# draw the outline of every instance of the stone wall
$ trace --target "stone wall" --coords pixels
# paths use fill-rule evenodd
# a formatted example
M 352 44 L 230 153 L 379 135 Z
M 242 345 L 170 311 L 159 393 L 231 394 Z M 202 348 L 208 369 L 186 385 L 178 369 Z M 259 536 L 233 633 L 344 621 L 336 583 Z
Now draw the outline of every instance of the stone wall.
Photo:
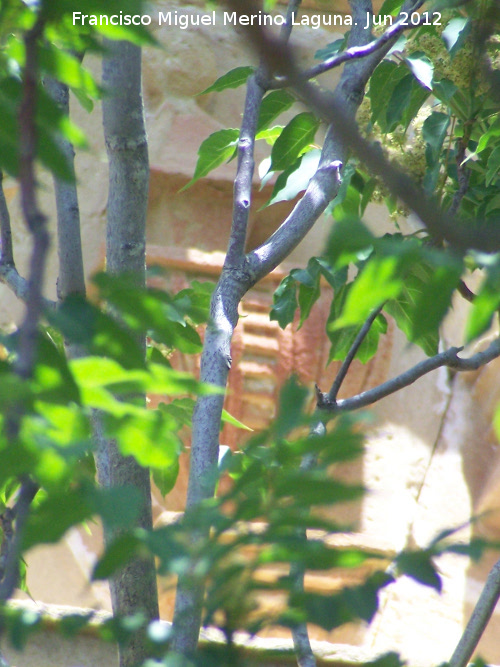
M 369 434 L 364 461 L 342 467 L 343 478 L 363 481 L 371 491 L 359 506 L 349 509 L 356 522 L 355 542 L 390 554 L 408 545 L 424 546 L 443 528 L 465 524 L 471 515 L 498 506 L 500 468 L 497 443 L 490 426 L 498 396 L 497 365 L 480 372 L 454 378 L 441 369 L 375 406 L 376 421 Z M 255 61 L 238 33 L 219 25 L 184 30 L 171 26 L 155 30 L 163 49 L 144 51 L 144 94 L 150 150 L 151 182 L 147 229 L 149 260 L 169 266 L 172 286 L 181 286 L 191 276 L 215 278 L 230 229 L 235 161 L 223 166 L 185 192 L 178 192 L 192 178 L 199 144 L 214 130 L 239 125 L 244 89 L 199 97 L 195 96 L 229 68 Z M 371 626 L 351 625 L 329 634 L 312 629 L 315 638 L 352 646 L 372 656 L 386 650 L 399 650 L 412 665 L 431 665 L 449 659 L 494 557 L 474 567 L 465 559 L 449 556 L 439 561 L 445 587 L 441 596 L 405 578 L 385 591 L 380 612 Z M 283 332 L 263 317 L 273 288 L 286 266 L 254 290 L 242 304 L 242 318 L 235 337 L 235 363 L 228 406 L 231 412 L 259 428 L 272 417 L 275 394 L 294 363 L 307 383 L 329 384 L 321 365 L 327 353 L 326 340 L 318 336 L 328 303 L 327 288 L 308 326 L 299 334 L 293 327 Z M 109 597 L 102 585 L 88 585 L 87 576 L 100 545 L 99 529 L 94 527 L 92 537 L 74 529 L 57 548 L 37 548 L 28 554 L 30 590 L 35 599 L 46 602 L 109 609 Z M 87 132 L 90 150 L 77 156 L 85 266 L 87 275 L 102 266 L 106 205 L 107 171 L 99 104 L 90 116 L 72 100 L 73 117 Z M 377 358 L 369 367 L 354 366 L 344 391 L 351 393 L 395 375 L 419 361 L 424 355 L 392 328 Z M 269 196 L 269 188 L 260 191 L 256 176 L 249 246 L 255 246 L 280 224 L 293 202 L 257 211 Z M 7 194 L 12 208 L 15 251 L 19 269 L 24 273 L 31 246 L 20 220 L 17 186 L 9 182 Z M 311 255 L 320 252 L 331 222 L 323 218 L 289 260 L 289 266 L 304 266 Z M 294 37 L 304 59 L 310 58 L 316 46 L 339 36 L 301 27 Z M 499 628 L 500 618 L 496 615 L 481 646 L 485 659 L 500 662 Z M 23 309 L 5 287 L 0 286 L 0 317 L 3 324 L 18 320 Z M 178 491 L 164 500 L 155 496 L 155 515 L 181 508 L 185 479 L 181 477 Z M 446 342 L 458 342 L 465 314 L 459 303 L 443 331 Z M 48 179 L 41 174 L 42 205 L 55 229 L 53 200 Z M 491 513 L 474 527 L 496 538 L 500 532 L 498 514 Z M 46 295 L 54 297 L 58 266 L 56 252 L 52 248 L 46 287 Z M 366 219 L 379 231 L 390 227 L 383 211 L 371 206 Z M 172 600 L 161 581 L 164 618 L 169 618 Z M 241 435 L 226 430 L 227 443 L 235 448 Z M 196 13 L 204 10 L 194 5 L 183 5 L 183 11 Z M 181 6 L 174 2 L 158 2 L 167 11 Z M 54 654 L 51 665 L 68 664 Z M 460 533 L 467 538 L 472 532 L 470 525 Z M 97 72 L 97 63 L 89 59 L 87 65 Z M 179 363 L 196 365 L 196 361 L 179 359 Z M 304 353 L 316 352 L 304 362 Z M 112 664 L 103 655 L 100 664 Z M 258 148 L 258 160 L 266 154 Z

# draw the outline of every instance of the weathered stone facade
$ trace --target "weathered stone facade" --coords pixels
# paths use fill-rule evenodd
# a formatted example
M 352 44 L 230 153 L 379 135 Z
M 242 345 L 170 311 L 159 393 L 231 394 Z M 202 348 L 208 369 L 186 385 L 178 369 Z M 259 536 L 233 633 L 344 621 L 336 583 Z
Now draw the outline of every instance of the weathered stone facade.
M 391 554 L 409 544 L 425 545 L 443 528 L 464 524 L 474 514 L 498 507 L 500 491 L 498 445 L 490 425 L 499 394 L 498 365 L 452 379 L 443 369 L 421 379 L 418 383 L 379 403 L 375 408 L 376 422 L 368 436 L 364 461 L 343 467 L 341 474 L 348 479 L 361 479 L 371 491 L 361 504 L 348 510 L 358 526 L 353 541 Z M 169 267 L 171 289 L 183 286 L 190 277 L 213 279 L 220 268 L 230 228 L 235 162 L 223 166 L 185 192 L 178 192 L 192 178 L 198 146 L 212 131 L 239 125 L 244 89 L 195 97 L 226 70 L 255 60 L 238 33 L 221 25 L 184 29 L 166 25 L 155 32 L 164 49 L 144 51 L 144 96 L 150 147 L 151 179 L 148 226 L 149 261 Z M 405 578 L 384 592 L 380 611 L 371 626 L 351 625 L 327 635 L 313 628 L 313 637 L 353 646 L 369 655 L 397 649 L 413 665 L 431 665 L 449 659 L 496 554 L 474 567 L 465 559 L 450 555 L 440 561 L 445 588 L 441 596 Z M 287 267 L 282 267 L 253 290 L 244 300 L 233 346 L 234 365 L 226 409 L 257 430 L 271 420 L 277 391 L 292 369 L 310 386 L 315 382 L 326 388 L 336 368 L 323 369 L 329 352 L 322 327 L 329 307 L 327 287 L 309 322 L 299 333 L 291 327 L 283 331 L 265 317 L 273 289 Z M 87 584 L 87 575 L 101 541 L 97 528 L 92 539 L 75 529 L 57 547 L 34 549 L 29 555 L 29 587 L 34 598 L 47 602 L 109 609 L 109 597 L 103 585 Z M 107 189 L 106 155 L 102 139 L 99 104 L 90 116 L 73 102 L 74 119 L 86 130 L 91 149 L 77 157 L 85 267 L 88 275 L 102 265 Z M 349 396 L 401 372 L 423 358 L 420 350 L 409 345 L 392 326 L 376 359 L 369 366 L 354 365 L 343 391 Z M 260 192 L 257 176 L 248 246 L 254 247 L 279 225 L 293 201 L 257 211 L 269 196 L 269 189 Z M 311 255 L 320 252 L 331 222 L 323 218 L 289 260 L 289 266 L 304 266 Z M 24 272 L 31 247 L 20 221 L 15 185 L 7 191 L 13 210 L 15 254 L 19 269 Z M 320 44 L 336 37 L 321 30 L 299 28 L 294 37 L 305 59 Z M 496 615 L 479 649 L 487 660 L 500 663 L 500 617 Z M 164 500 L 155 495 L 155 514 L 182 508 L 185 479 L 185 467 L 177 490 Z M 458 303 L 443 332 L 446 343 L 459 343 L 464 318 L 462 305 Z M 4 286 L 0 286 L 2 323 L 18 319 L 22 308 Z M 490 513 L 475 527 L 498 539 L 500 532 L 499 514 Z M 49 182 L 42 178 L 42 204 L 54 224 L 54 208 Z M 53 249 L 47 279 L 47 294 L 54 297 L 58 258 Z M 379 230 L 390 226 L 383 211 L 371 208 L 366 219 Z M 221 441 L 235 448 L 240 443 L 241 433 L 227 428 Z M 170 616 L 171 595 L 163 593 L 163 613 Z M 196 360 L 178 357 L 178 363 L 195 370 Z M 173 2 L 156 3 L 169 11 L 179 6 Z M 183 5 L 183 11 L 200 13 L 201 7 Z M 339 585 L 348 578 L 346 573 L 336 573 Z M 54 657 L 53 665 L 73 664 Z M 460 533 L 468 537 L 472 530 L 469 526 Z M 266 154 L 259 147 L 258 160 Z

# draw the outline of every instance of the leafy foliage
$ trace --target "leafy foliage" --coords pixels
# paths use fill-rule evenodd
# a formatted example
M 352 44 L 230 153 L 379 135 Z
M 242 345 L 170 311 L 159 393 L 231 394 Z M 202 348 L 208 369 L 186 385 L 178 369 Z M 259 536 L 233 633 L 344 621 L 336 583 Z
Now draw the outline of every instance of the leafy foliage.
M 122 454 L 149 468 L 160 493 L 169 494 L 177 479 L 182 442 L 178 432 L 191 425 L 195 396 L 217 391 L 170 367 L 171 353 L 199 354 L 202 344 L 197 327 L 208 320 L 211 285 L 196 283 L 175 295 L 155 288 L 140 289 L 131 277 L 103 274 L 96 276 L 97 303 L 72 295 L 54 311 L 47 311 L 38 332 L 36 364 L 31 378 L 21 381 L 15 366 L 19 348 L 18 334 L 2 335 L 1 381 L 0 508 L 11 507 L 22 480 L 29 476 L 39 487 L 22 538 L 22 551 L 60 540 L 69 528 L 96 517 L 120 533 L 95 564 L 94 579 L 107 579 L 131 559 L 151 552 L 162 576 L 189 575 L 208 586 L 203 618 L 224 630 L 231 651 L 234 632 L 243 629 L 252 634 L 274 624 L 292 628 L 307 621 L 329 631 L 351 621 L 371 621 L 378 608 L 378 593 L 402 574 L 440 592 L 442 584 L 435 560 L 443 553 L 461 553 L 477 559 L 488 545 L 479 538 L 466 545 L 452 541 L 453 531 L 443 532 L 424 549 L 401 551 L 389 566 L 385 554 L 360 548 L 338 548 L 330 536 L 350 528 L 322 517 L 321 509 L 361 499 L 365 488 L 342 482 L 330 473 L 332 467 L 362 455 L 361 417 L 341 417 L 320 437 L 304 436 L 314 422 L 306 412 L 307 390 L 290 380 L 281 393 L 277 418 L 267 431 L 256 434 L 242 451 L 226 453 L 217 472 L 231 478 L 229 489 L 185 515 L 181 522 L 147 532 L 129 528 L 139 511 L 140 497 L 131 488 L 99 489 L 94 482 L 92 419 L 98 409 L 104 435 L 113 439 Z M 327 332 L 331 345 L 330 360 L 344 360 L 369 315 L 380 310 L 355 356 L 364 363 L 374 356 L 391 317 L 407 338 L 430 356 L 437 354 L 440 326 L 469 271 L 480 269 L 484 278 L 472 305 L 466 331 L 466 342 L 474 341 L 492 325 L 500 305 L 499 255 L 457 252 L 422 232 L 402 234 L 396 219 L 404 210 L 355 157 L 349 157 L 338 193 L 327 209 L 333 224 L 324 255 L 310 259 L 306 268 L 293 269 L 276 290 L 270 316 L 283 328 L 295 322 L 302 327 L 327 284 L 332 296 Z M 438 205 L 482 229 L 497 225 L 500 218 L 500 123 L 498 119 L 498 82 L 485 74 L 484 60 L 497 66 L 499 55 L 498 39 L 489 39 L 485 50 L 475 37 L 475 25 L 486 19 L 482 2 L 447 9 L 445 25 L 420 25 L 393 47 L 374 70 L 357 120 L 365 133 L 402 166 Z M 49 76 L 68 86 L 88 111 L 103 92 L 81 60 L 83 51 L 102 51 L 102 37 L 147 45 L 155 42 L 143 26 L 72 25 L 71 14 L 83 10 L 74 0 L 43 0 L 39 3 L 2 2 L 0 9 L 0 169 L 19 175 L 20 136 L 17 120 L 23 92 L 21 72 L 26 59 L 23 37 L 38 19 L 43 25 L 38 57 L 41 79 L 36 85 L 37 159 L 59 179 L 74 178 L 59 143 L 61 136 L 82 150 L 87 145 L 83 134 L 48 96 L 42 81 Z M 302 109 L 289 118 L 296 98 L 286 89 L 268 91 L 262 102 L 255 138 L 271 146 L 261 172 L 264 183 L 274 179 L 269 205 L 293 199 L 308 186 L 320 163 L 319 119 Z M 314 571 L 372 564 L 372 574 L 359 583 L 332 594 L 296 590 L 292 576 L 282 571 L 291 565 Z M 235 155 L 240 132 L 233 128 L 215 131 L 201 145 L 190 186 Z M 40 614 L 2 608 L 2 619 L 13 645 L 20 649 L 42 624 Z M 147 627 L 154 665 L 186 664 L 167 649 L 170 638 L 156 621 Z M 110 640 L 125 641 L 146 626 L 141 615 L 114 619 L 100 630 Z M 141 13 L 142 3 L 135 0 L 86 0 L 84 10 L 96 14 Z M 245 65 L 229 71 L 200 94 L 216 93 L 243 85 L 256 69 Z M 371 203 L 383 203 L 395 225 L 384 235 L 364 224 Z M 63 635 L 72 636 L 92 620 L 89 614 L 66 617 L 59 626 Z M 346 37 L 317 50 L 315 57 L 322 62 L 346 49 Z M 392 652 L 369 664 L 375 667 L 396 667 L 403 663 Z M 285 597 L 287 603 L 269 614 L 264 600 L 274 593 Z M 9 422 L 22 404 L 19 432 L 9 438 Z M 401 0 L 386 0 L 380 13 L 397 15 Z M 157 409 L 148 409 L 142 397 L 169 396 Z M 67 361 L 66 344 L 78 346 L 79 357 Z M 222 420 L 242 429 L 246 426 L 224 411 Z M 149 337 L 146 358 L 138 342 L 139 334 Z M 219 664 L 214 654 L 199 664 Z M 305 459 L 315 461 L 309 470 L 301 466 Z

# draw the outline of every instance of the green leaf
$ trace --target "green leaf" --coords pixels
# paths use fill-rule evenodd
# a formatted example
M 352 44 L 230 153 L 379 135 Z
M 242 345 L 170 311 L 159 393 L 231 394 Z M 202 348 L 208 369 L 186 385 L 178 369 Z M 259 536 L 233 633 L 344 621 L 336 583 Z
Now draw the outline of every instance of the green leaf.
M 164 498 L 173 488 L 177 480 L 179 471 L 179 461 L 177 457 L 170 466 L 161 468 L 153 468 L 152 473 L 153 481 Z
M 286 276 L 276 290 L 273 297 L 273 305 L 270 312 L 270 319 L 278 322 L 279 326 L 283 329 L 293 321 L 298 305 L 296 295 L 296 284 L 291 276 Z
M 266 207 L 281 201 L 288 201 L 296 197 L 300 192 L 305 190 L 317 170 L 321 153 L 320 149 L 313 149 L 300 156 L 296 162 L 281 173 L 277 179 L 270 199 Z
M 399 262 L 397 257 L 393 256 L 375 257 L 370 259 L 356 279 L 346 298 L 344 309 L 339 319 L 332 323 L 331 329 L 335 330 L 348 326 L 363 324 L 373 310 L 389 299 L 393 299 L 400 294 L 402 287 L 402 280 L 398 273 Z
M 326 255 L 331 265 L 340 268 L 348 265 L 349 263 L 358 261 L 360 255 L 366 256 L 372 249 L 376 239 L 370 230 L 360 221 L 356 219 L 344 219 L 335 223 L 328 239 Z
M 291 471 L 284 477 L 277 482 L 275 493 L 278 498 L 292 498 L 299 506 L 326 505 L 346 502 L 357 500 L 364 494 L 365 490 L 361 485 L 349 485 L 316 472 L 308 473 L 299 470 Z M 297 497 L 297 490 L 300 486 L 300 495 Z
M 387 125 L 387 130 L 392 131 L 397 125 L 401 123 L 404 114 L 409 104 L 414 88 L 414 77 L 410 74 L 408 74 L 399 81 L 394 88 L 389 102 L 386 115 Z
M 283 130 L 283 126 L 277 125 L 259 132 L 256 136 L 256 140 L 265 140 L 268 145 L 273 146 L 276 140 L 279 136 Z
M 350 622 L 361 619 L 369 623 L 373 618 L 378 609 L 378 594 L 381 589 L 394 581 L 390 575 L 382 572 L 377 572 L 361 585 L 345 589 L 336 595 L 326 596 L 313 593 L 306 593 L 294 594 L 291 599 L 291 603 L 295 608 L 304 609 L 308 621 L 317 625 L 328 631 Z
M 324 47 L 316 51 L 314 55 L 315 59 L 324 61 L 336 55 L 344 49 L 346 42 L 346 37 L 335 40 Z
M 404 0 L 384 0 L 384 1 L 378 13 L 378 16 L 387 16 L 385 15 L 397 16 L 400 10 Z
M 433 83 L 433 95 L 443 102 L 447 104 L 451 101 L 455 94 L 458 90 L 457 86 L 447 79 L 444 78 L 438 81 L 434 80 Z
M 320 278 L 320 272 L 315 263 L 315 258 L 311 258 L 309 262 L 306 270 L 300 272 L 292 272 L 293 277 L 299 282 L 299 291 L 298 298 L 300 313 L 299 329 L 308 317 L 313 306 L 321 295 Z M 311 278 L 310 282 L 304 278 Z
M 416 305 L 422 298 L 426 287 L 432 279 L 433 269 L 426 261 L 418 261 L 410 264 L 407 268 L 401 292 L 395 299 L 388 301 L 383 309 L 394 318 L 398 327 L 410 341 L 420 346 L 429 357 L 438 353 L 439 335 L 438 329 L 428 330 L 425 334 L 418 337 L 415 336 L 414 322 Z
M 291 94 L 284 90 L 276 90 L 269 93 L 264 97 L 260 109 L 257 127 L 257 134 L 265 129 L 278 117 L 292 106 L 296 99 Z
M 239 429 L 249 431 L 253 431 L 253 429 L 247 426 L 241 422 L 224 409 L 223 409 L 221 418 L 222 422 L 229 424 Z
M 308 389 L 300 385 L 293 376 L 282 388 L 280 393 L 278 414 L 273 425 L 273 431 L 278 439 L 285 437 L 291 431 L 300 424 L 303 419 L 303 410 L 308 394 Z
M 122 529 L 134 524 L 141 510 L 142 500 L 141 494 L 137 488 L 129 485 L 112 488 L 95 488 L 89 485 L 87 492 L 87 501 L 93 513 L 98 514 L 101 518 L 105 527 L 112 530 L 117 529 Z
M 60 620 L 59 627 L 62 637 L 71 638 L 79 634 L 92 620 L 95 614 L 94 610 L 86 613 L 63 614 Z
M 113 420 L 111 430 L 121 452 L 124 456 L 133 456 L 141 466 L 160 469 L 167 468 L 175 465 L 181 450 L 181 443 L 175 432 L 176 428 L 170 415 L 158 411 L 145 411 L 144 415 L 127 415 L 119 420 Z
M 421 85 L 430 90 L 432 89 L 434 70 L 434 66 L 427 56 L 419 52 L 416 52 L 405 58 L 406 63 L 416 79 L 418 80 Z
M 500 146 L 496 146 L 493 150 L 488 159 L 486 177 L 485 184 L 487 188 L 491 183 L 498 178 L 500 169 Z
M 39 361 L 35 366 L 33 378 L 33 387 L 38 399 L 64 404 L 68 402 L 80 403 L 80 398 L 79 391 L 69 369 L 65 355 L 62 354 L 47 335 L 40 334 L 37 343 Z
M 371 119 L 373 123 L 377 122 L 383 131 L 386 131 L 387 126 L 386 117 L 387 103 L 391 99 L 394 89 L 400 80 L 407 74 L 407 70 L 402 63 L 398 65 L 392 61 L 384 60 L 376 68 L 370 80 L 369 94 L 371 103 L 372 114 Z
M 429 91 L 418 84 L 410 73 L 399 81 L 394 89 L 391 99 L 388 104 L 386 117 L 387 121 L 387 130 L 392 130 L 400 123 L 407 130 L 411 122 L 415 117 L 422 105 L 429 96 Z
M 350 327 L 343 328 L 339 330 L 334 329 L 329 325 L 335 321 L 335 315 L 332 314 L 336 308 L 332 302 L 332 309 L 330 317 L 327 324 L 327 333 L 331 344 L 329 356 L 329 362 L 333 360 L 343 361 L 351 348 L 362 326 Z M 387 319 L 380 313 L 374 321 L 368 333 L 365 337 L 355 356 L 362 363 L 366 363 L 377 353 L 380 337 L 387 332 Z
M 48 496 L 38 504 L 32 506 L 28 519 L 23 537 L 23 547 L 25 551 L 38 544 L 57 543 L 69 528 L 81 523 L 92 516 L 92 510 L 88 503 L 85 492 L 80 488 L 75 488 L 52 494 Z
M 434 112 L 426 118 L 422 127 L 422 136 L 427 143 L 429 148 L 428 163 L 430 165 L 439 160 L 439 158 L 444 140 L 446 136 L 450 121 L 450 117 L 448 115 L 438 112 Z
M 363 667 L 403 667 L 406 665 L 406 661 L 403 661 L 397 653 L 393 652 L 389 652 L 372 661 L 363 663 Z
M 200 93 L 197 95 L 203 95 L 212 92 L 219 92 L 228 89 L 236 88 L 246 83 L 248 78 L 255 70 L 255 68 L 251 66 L 241 66 L 233 69 L 220 77 L 211 85 Z
M 356 172 L 356 168 L 352 163 L 348 162 L 343 169 L 341 183 L 336 195 L 327 208 L 327 212 L 331 214 L 337 222 L 339 218 L 335 215 L 339 212 L 339 208 L 344 202 L 347 197 L 348 190 L 352 179 Z M 340 219 L 344 219 L 347 215 L 341 215 Z M 354 219 L 360 216 L 354 215 Z
M 465 334 L 467 342 L 474 340 L 487 331 L 491 325 L 493 318 L 500 306 L 500 292 L 498 288 L 498 276 L 491 277 L 488 275 L 481 288 L 479 293 L 474 300 L 469 315 L 466 326 Z
M 8 634 L 9 640 L 14 648 L 19 651 L 23 650 L 27 644 L 28 640 L 35 630 L 39 629 L 42 621 L 42 614 L 37 611 L 26 609 L 9 611 L 6 623 L 8 627 Z
M 480 153 L 488 147 L 490 143 L 500 136 L 500 118 L 497 118 L 484 134 L 482 134 L 479 140 L 476 150 L 476 154 Z
M 270 171 L 281 171 L 292 165 L 307 146 L 313 142 L 316 132 L 319 126 L 319 122 L 313 114 L 308 112 L 303 112 L 294 117 L 283 130 L 281 134 L 274 144 L 271 155 L 271 162 Z
M 404 551 L 398 555 L 395 560 L 399 572 L 408 576 L 420 583 L 434 589 L 440 593 L 442 589 L 442 582 L 440 577 L 432 560 L 434 553 L 425 550 L 419 551 Z
M 83 297 L 76 295 L 70 295 L 60 306 L 56 311 L 47 312 L 46 317 L 52 325 L 59 329 L 66 339 L 85 348 L 89 354 L 103 354 L 117 361 L 125 368 L 144 368 L 145 364 L 142 351 L 134 337 L 119 324 L 108 314 L 101 311 Z
M 114 540 L 112 544 L 106 548 L 104 555 L 100 558 L 95 567 L 92 574 L 92 580 L 94 581 L 107 579 L 121 567 L 125 565 L 137 555 L 143 547 L 143 542 L 135 533 L 127 533 Z
M 238 143 L 239 133 L 239 129 L 224 129 L 215 132 L 203 141 L 198 151 L 198 159 L 193 177 L 181 190 L 181 192 L 187 189 L 197 181 L 231 158 Z
M 66 51 L 64 51 L 52 44 L 48 44 L 41 47 L 39 51 L 40 67 L 54 78 L 75 90 L 80 90 L 88 96 L 94 98 L 100 97 L 100 89 L 90 72 L 83 67 L 79 59 Z
M 160 403 L 158 409 L 173 416 L 180 427 L 186 427 L 190 428 L 191 426 L 192 419 L 195 403 L 194 399 L 187 397 L 175 399 L 167 403 Z
M 96 26 L 96 30 L 108 39 L 116 41 L 128 41 L 137 46 L 143 47 L 150 46 L 158 47 L 159 44 L 150 32 L 144 26 L 129 26 L 131 27 L 110 25 L 106 26 L 105 24 Z
M 470 33 L 472 26 L 471 20 L 464 17 L 458 17 L 450 20 L 441 35 L 442 38 L 446 45 L 446 47 L 452 57 L 456 55 L 462 47 L 467 37 Z
M 450 307 L 452 296 L 458 284 L 462 271 L 462 262 L 451 260 L 440 266 L 435 266 L 429 283 L 424 286 L 422 293 L 416 301 L 412 329 L 413 340 L 418 340 L 427 334 L 438 329 Z
M 195 353 L 201 351 L 202 344 L 198 332 L 185 320 L 189 314 L 200 315 L 199 308 L 193 313 L 192 297 L 196 299 L 194 292 L 185 291 L 173 298 L 163 290 L 151 288 L 142 289 L 136 286 L 133 276 L 122 275 L 118 277 L 103 273 L 93 277 L 94 282 L 100 289 L 101 295 L 118 310 L 121 318 L 130 329 L 141 333 L 147 333 L 150 338 L 157 342 L 186 353 Z

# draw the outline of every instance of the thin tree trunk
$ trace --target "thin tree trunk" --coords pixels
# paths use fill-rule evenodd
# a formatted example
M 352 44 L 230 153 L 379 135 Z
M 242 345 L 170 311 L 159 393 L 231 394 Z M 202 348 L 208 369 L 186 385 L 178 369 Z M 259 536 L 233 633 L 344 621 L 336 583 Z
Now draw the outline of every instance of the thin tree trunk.
M 83 262 L 78 195 L 75 181 L 64 181 L 58 178 L 54 178 L 55 193 L 57 214 L 57 236 L 59 263 L 59 272 L 57 284 L 57 293 L 61 301 L 71 294 L 78 294 L 85 295 L 85 284 Z M 65 116 L 69 116 L 69 90 L 65 84 L 48 77 L 43 81 L 46 88 Z M 73 178 L 75 178 L 74 159 L 74 149 L 69 141 L 62 138 L 59 142 L 59 146 L 66 158 Z
M 144 122 L 141 89 L 141 50 L 128 42 L 109 42 L 105 44 L 108 52 L 103 62 L 103 84 L 106 90 L 103 106 L 103 119 L 105 139 L 109 162 L 109 192 L 107 216 L 107 271 L 114 274 L 132 273 L 138 286 L 145 286 L 145 228 L 149 175 L 147 140 Z M 125 616 L 142 612 L 148 622 L 158 617 L 158 602 L 154 559 L 150 557 L 132 561 L 113 576 L 110 585 L 114 615 Z M 106 439 L 96 419 L 97 449 L 96 462 L 99 482 L 105 487 L 132 486 L 139 490 L 142 500 L 137 526 L 151 530 L 152 518 L 150 477 L 149 470 L 141 467 L 133 458 L 123 458 L 114 442 Z M 120 649 L 120 667 L 134 667 L 141 664 L 147 656 L 145 632 L 135 633 L 130 643 Z M 105 535 L 105 541 L 108 545 L 116 534 L 108 530 Z M 145 349 L 145 339 L 139 341 Z

